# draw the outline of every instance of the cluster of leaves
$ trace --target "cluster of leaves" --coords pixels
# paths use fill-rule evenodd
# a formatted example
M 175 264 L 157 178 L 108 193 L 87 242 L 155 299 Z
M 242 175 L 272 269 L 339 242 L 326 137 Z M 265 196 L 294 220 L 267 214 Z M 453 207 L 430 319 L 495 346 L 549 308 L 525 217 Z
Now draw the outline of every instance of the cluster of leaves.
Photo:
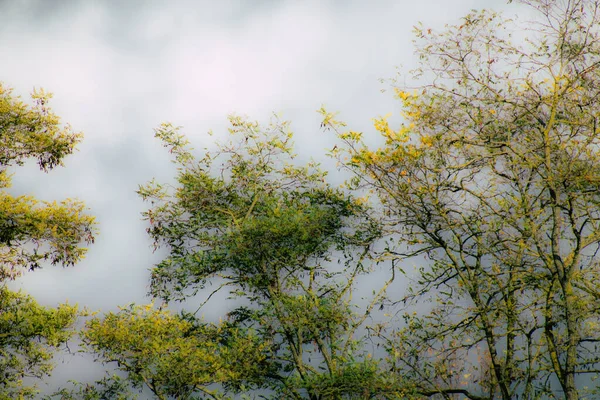
M 59 117 L 50 110 L 48 103 L 52 95 L 42 90 L 35 90 L 31 96 L 34 101 L 33 107 L 21 101 L 19 97 L 12 96 L 12 90 L 0 84 L 0 166 L 5 167 L 9 165 L 22 165 L 26 159 L 34 158 L 44 172 L 62 164 L 63 158 L 73 152 L 75 147 L 82 140 L 82 134 L 74 132 L 69 125 L 61 126 Z
M 42 378 L 49 375 L 53 367 L 52 359 L 53 355 L 53 350 L 65 343 L 75 332 L 73 328 L 75 320 L 79 314 L 77 307 L 64 304 L 56 308 L 52 308 L 40 306 L 29 296 L 9 290 L 1 286 L 0 291 L 0 372 L 0 399 L 27 398 L 34 396 L 36 392 L 35 387 L 24 385 L 24 378 Z
M 224 383 L 235 390 L 244 384 L 254 384 L 254 377 L 268 374 L 269 368 L 268 358 L 271 351 L 270 343 L 260 340 L 251 329 L 242 329 L 226 324 L 214 325 L 201 322 L 189 315 L 174 315 L 170 312 L 154 309 L 152 305 L 123 308 L 119 313 L 109 313 L 101 318 L 95 317 L 88 321 L 81 337 L 86 347 L 102 361 L 115 363 L 118 370 L 126 372 L 131 385 L 136 388 L 146 385 L 159 399 L 176 398 L 187 398 L 193 393 L 197 391 L 216 397 L 215 390 L 211 390 L 208 386 L 218 383 Z
M 45 202 L 41 203 L 31 196 L 21 196 L 15 197 L 5 192 L 0 192 L 0 281 L 13 280 L 20 276 L 25 269 L 33 270 L 41 267 L 41 263 L 49 262 L 53 265 L 60 264 L 66 266 L 73 265 L 84 257 L 87 249 L 79 245 L 82 240 L 92 244 L 94 240 L 94 218 L 84 213 L 85 205 L 79 201 L 68 199 L 61 202 Z

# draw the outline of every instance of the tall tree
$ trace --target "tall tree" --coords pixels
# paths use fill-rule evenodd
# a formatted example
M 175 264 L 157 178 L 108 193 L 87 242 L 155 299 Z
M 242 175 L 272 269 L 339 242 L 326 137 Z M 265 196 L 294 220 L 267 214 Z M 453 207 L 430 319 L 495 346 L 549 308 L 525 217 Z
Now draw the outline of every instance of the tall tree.
M 202 290 L 208 301 L 219 290 L 228 289 L 231 296 L 243 300 L 245 304 L 228 313 L 227 320 L 232 327 L 255 330 L 271 352 L 269 369 L 257 371 L 255 380 L 274 392 L 274 397 L 322 399 L 398 397 L 404 391 L 395 380 L 380 372 L 378 362 L 372 358 L 360 337 L 374 306 L 383 297 L 392 277 L 360 311 L 351 297 L 358 280 L 373 268 L 368 257 L 379 227 L 367 215 L 368 208 L 362 202 L 327 184 L 324 173 L 313 163 L 299 168 L 292 163 L 291 133 L 287 124 L 276 121 L 265 129 L 254 122 L 235 116 L 230 118 L 232 140 L 219 146 L 215 153 L 206 152 L 202 159 L 195 160 L 183 135 L 170 125 L 164 125 L 155 133 L 173 153 L 179 169 L 177 186 L 172 188 L 152 182 L 140 188 L 139 193 L 145 199 L 153 202 L 153 207 L 144 214 L 150 223 L 149 232 L 156 244 L 169 250 L 169 255 L 152 270 L 151 293 L 165 301 L 184 300 Z
M 35 159 L 44 172 L 62 164 L 62 159 L 73 151 L 75 146 L 81 139 L 81 134 L 73 132 L 69 126 L 62 127 L 59 119 L 47 105 L 51 95 L 42 91 L 33 91 L 34 106 L 30 106 L 22 102 L 19 97 L 12 96 L 11 90 L 0 84 L 0 371 L 0 398 L 32 397 L 36 394 L 35 386 L 25 386 L 23 379 L 28 377 L 39 378 L 49 375 L 52 369 L 52 349 L 60 346 L 72 335 L 74 322 L 78 312 L 76 307 L 65 304 L 55 308 L 39 306 L 31 297 L 19 292 L 8 290 L 7 283 L 17 278 L 27 269 L 32 270 L 39 268 L 46 262 L 67 266 L 74 264 L 84 256 L 86 249 L 81 246 L 81 242 L 93 243 L 95 231 L 93 217 L 86 215 L 83 203 L 67 199 L 60 203 L 40 202 L 30 196 L 14 196 L 6 192 L 11 182 L 10 167 L 22 165 L 26 159 Z
M 375 192 L 387 223 L 388 233 L 402 238 L 400 245 L 386 251 L 401 260 L 423 254 L 431 261 L 419 270 L 413 291 L 400 299 L 406 302 L 436 299 L 435 307 L 426 315 L 405 314 L 406 327 L 389 338 L 390 357 L 396 368 L 417 382 L 421 394 L 448 398 L 455 393 L 473 399 L 552 398 L 579 399 L 585 395 L 584 387 L 600 370 L 597 348 L 600 298 L 598 255 L 600 244 L 600 132 L 598 123 L 600 90 L 600 2 L 596 0 L 524 0 L 520 3 L 533 9 L 538 17 L 522 26 L 489 11 L 471 12 L 460 23 L 437 33 L 420 25 L 416 30 L 419 66 L 413 77 L 418 86 L 396 88 L 406 122 L 397 131 L 383 118 L 374 121 L 385 142 L 378 150 L 367 146 L 359 133 L 348 132 L 325 111 L 325 125 L 337 130 L 343 142 L 333 153 L 354 176 L 352 184 Z

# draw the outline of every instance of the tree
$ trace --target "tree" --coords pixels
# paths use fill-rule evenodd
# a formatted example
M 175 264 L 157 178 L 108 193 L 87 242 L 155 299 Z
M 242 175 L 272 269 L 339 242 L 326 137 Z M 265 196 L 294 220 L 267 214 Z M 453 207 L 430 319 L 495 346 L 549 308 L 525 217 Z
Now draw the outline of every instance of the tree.
M 438 33 L 419 25 L 416 29 L 420 66 L 413 74 L 417 87 L 396 87 L 406 123 L 394 131 L 385 117 L 374 121 L 385 142 L 376 151 L 366 144 L 359 133 L 348 131 L 324 110 L 325 125 L 336 130 L 343 143 L 334 152 L 342 166 L 353 173 L 352 186 L 374 191 L 389 233 L 401 239 L 385 251 L 400 260 L 423 255 L 431 261 L 419 269 L 413 290 L 398 300 L 410 303 L 435 298 L 435 306 L 425 315 L 404 314 L 405 326 L 387 338 L 390 358 L 398 371 L 416 382 L 420 394 L 448 398 L 457 393 L 472 399 L 551 398 L 577 399 L 584 397 L 586 382 L 600 372 L 597 353 L 600 289 L 597 284 L 600 272 L 597 253 L 600 243 L 599 183 L 600 179 L 600 132 L 598 126 L 600 87 L 600 3 L 596 0 L 522 0 L 536 11 L 538 18 L 522 27 L 489 11 L 471 12 L 458 24 Z M 527 35 L 524 42 L 512 38 L 516 28 Z
M 34 270 L 40 267 L 40 262 L 48 261 L 52 264 L 73 265 L 85 255 L 86 248 L 79 246 L 81 240 L 91 244 L 94 239 L 94 218 L 86 214 L 84 205 L 80 202 L 68 199 L 59 203 L 39 202 L 30 196 L 22 196 L 14 197 L 4 190 L 0 194 L 0 241 L 2 250 L 0 254 L 0 277 L 2 281 L 13 280 L 22 274 L 24 269 Z M 41 170 L 46 172 L 57 166 L 62 165 L 63 158 L 72 153 L 83 136 L 79 133 L 73 132 L 70 126 L 61 127 L 59 117 L 54 114 L 48 106 L 51 95 L 41 90 L 33 92 L 34 106 L 31 107 L 11 95 L 11 91 L 0 85 L 0 190 L 10 187 L 11 178 L 8 171 L 9 167 L 22 165 L 26 159 L 35 158 Z
M 47 104 L 51 96 L 43 91 L 33 91 L 34 106 L 28 106 L 17 97 L 13 97 L 10 90 L 0 84 L 0 371 L 0 398 L 32 397 L 36 394 L 35 386 L 25 386 L 23 379 L 28 377 L 39 378 L 49 375 L 52 369 L 52 350 L 65 343 L 73 333 L 73 325 L 78 314 L 77 307 L 64 304 L 54 308 L 40 306 L 30 297 L 20 292 L 13 292 L 7 288 L 7 283 L 19 277 L 26 269 L 33 270 L 39 268 L 47 261 L 52 264 L 73 265 L 84 256 L 86 249 L 80 246 L 81 241 L 93 243 L 95 230 L 93 217 L 86 214 L 82 203 L 71 200 L 55 203 L 40 202 L 29 196 L 13 196 L 6 191 L 12 180 L 7 168 L 22 165 L 26 159 L 35 159 L 42 170 L 46 172 L 63 163 L 62 159 L 73 151 L 75 146 L 81 139 L 81 134 L 73 132 L 69 126 L 61 127 L 59 118 L 51 111 Z
M 154 206 L 144 214 L 151 224 L 148 231 L 157 246 L 167 247 L 170 255 L 152 269 L 151 294 L 166 301 L 183 300 L 216 285 L 200 308 L 218 291 L 228 288 L 232 297 L 244 300 L 245 305 L 233 309 L 227 316 L 227 324 L 237 329 L 254 331 L 264 344 L 269 368 L 252 371 L 256 384 L 273 392 L 275 397 L 321 399 L 364 398 L 396 398 L 409 392 L 395 378 L 388 377 L 368 352 L 362 337 L 371 311 L 382 298 L 393 277 L 359 311 L 351 296 L 358 279 L 372 269 L 369 255 L 374 241 L 379 235 L 378 225 L 368 217 L 368 209 L 363 202 L 329 186 L 325 181 L 326 173 L 319 170 L 313 162 L 301 168 L 292 164 L 291 133 L 287 124 L 275 120 L 268 128 L 234 115 L 230 120 L 232 141 L 219 145 L 216 153 L 206 152 L 202 160 L 194 160 L 185 137 L 170 125 L 164 125 L 155 132 L 174 156 L 179 170 L 177 186 L 173 188 L 153 182 L 139 188 L 140 195 Z

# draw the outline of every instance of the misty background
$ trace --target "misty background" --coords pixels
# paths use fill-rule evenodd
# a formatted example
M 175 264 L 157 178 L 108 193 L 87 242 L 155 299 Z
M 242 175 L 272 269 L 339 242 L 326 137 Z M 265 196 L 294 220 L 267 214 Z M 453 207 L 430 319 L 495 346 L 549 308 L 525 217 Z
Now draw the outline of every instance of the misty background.
M 23 289 L 45 305 L 55 306 L 66 301 L 107 313 L 130 303 L 148 303 L 149 268 L 161 259 L 161 251 L 153 252 L 140 213 L 148 207 L 135 194 L 136 187 L 155 177 L 159 182 L 172 182 L 176 172 L 168 153 L 153 136 L 153 129 L 165 120 L 181 126 L 200 156 L 203 148 L 226 135 L 227 115 L 235 112 L 267 124 L 274 111 L 291 121 L 300 162 L 314 158 L 335 175 L 335 164 L 324 155 L 335 143 L 335 136 L 319 129 L 320 117 L 315 111 L 324 104 L 331 111 L 337 111 L 351 129 L 371 133 L 371 118 L 392 112 L 392 122 L 400 122 L 398 104 L 391 95 L 389 82 L 379 81 L 396 77 L 396 66 L 405 74 L 415 66 L 411 28 L 419 22 L 434 29 L 455 23 L 472 8 L 490 8 L 513 15 L 520 13 L 521 7 L 503 0 L 490 0 L 266 1 L 181 1 L 135 0 L 124 1 L 0 0 L 0 80 L 26 101 L 34 86 L 55 93 L 50 105 L 61 118 L 86 135 L 77 152 L 65 159 L 65 166 L 44 174 L 32 163 L 14 170 L 12 194 L 31 194 L 42 200 L 81 199 L 97 219 L 100 234 L 84 261 L 72 268 L 48 267 L 26 275 L 10 286 Z M 39 387 L 46 391 L 70 380 L 92 380 L 100 377 L 104 369 L 82 355 L 59 354 L 53 378 Z M 223 303 L 213 303 L 203 314 L 207 320 L 216 320 L 226 311 Z M 377 275 L 368 278 L 377 283 Z

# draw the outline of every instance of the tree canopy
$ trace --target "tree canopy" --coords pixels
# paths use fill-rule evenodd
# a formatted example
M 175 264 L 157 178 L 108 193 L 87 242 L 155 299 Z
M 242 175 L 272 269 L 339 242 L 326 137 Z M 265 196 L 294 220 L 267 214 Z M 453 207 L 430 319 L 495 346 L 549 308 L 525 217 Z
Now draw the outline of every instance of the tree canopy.
M 35 159 L 41 169 L 46 172 L 62 164 L 63 158 L 72 152 L 82 136 L 68 127 L 61 126 L 59 119 L 47 105 L 51 95 L 41 90 L 35 91 L 32 96 L 35 105 L 31 107 L 12 95 L 11 90 L 0 84 L 0 371 L 0 398 L 6 399 L 34 397 L 37 389 L 24 383 L 25 378 L 43 378 L 49 375 L 52 369 L 52 350 L 62 345 L 73 335 L 75 319 L 79 314 L 77 307 L 66 304 L 53 308 L 40 306 L 34 299 L 24 293 L 11 291 L 6 285 L 26 271 L 40 268 L 45 261 L 66 266 L 72 265 L 82 259 L 86 251 L 81 242 L 94 242 L 95 229 L 94 218 L 86 213 L 83 203 L 70 199 L 60 202 L 41 202 L 30 196 L 13 196 L 7 190 L 11 182 L 9 168 L 22 165 L 28 159 Z
M 381 300 L 393 276 L 360 312 L 350 300 L 358 278 L 371 270 L 367 260 L 374 239 L 379 235 L 377 224 L 368 217 L 368 206 L 326 183 L 325 174 L 313 164 L 301 167 L 292 164 L 291 133 L 287 124 L 276 120 L 267 127 L 234 115 L 230 119 L 232 140 L 219 145 L 216 153 L 206 153 L 198 162 L 193 156 L 185 138 L 175 127 L 165 124 L 155 133 L 170 150 L 179 169 L 177 186 L 173 188 L 153 182 L 139 188 L 139 194 L 154 205 L 144 214 L 150 223 L 148 230 L 156 245 L 167 247 L 170 255 L 152 269 L 151 294 L 167 301 L 183 301 L 213 286 L 202 307 L 219 291 L 226 290 L 230 297 L 244 301 L 242 305 L 231 310 L 219 326 L 207 325 L 189 312 L 177 317 L 165 312 L 132 314 L 128 311 L 117 320 L 112 314 L 92 323 L 84 333 L 85 341 L 95 349 L 100 349 L 103 359 L 117 362 L 134 382 L 141 379 L 160 398 L 188 398 L 182 392 L 202 394 L 208 398 L 220 398 L 244 389 L 264 389 L 276 397 L 321 399 L 346 398 L 386 398 L 399 396 L 405 390 L 381 372 L 362 342 L 367 319 L 375 304 Z M 163 379 L 170 379 L 166 369 L 176 372 L 177 380 L 171 390 L 160 393 L 156 386 Z M 221 382 L 224 392 L 208 390 L 205 385 Z M 159 376 L 150 380 L 142 376 L 147 367 Z M 195 351 L 186 351 L 175 343 L 188 343 Z M 202 327 L 197 333 L 185 334 L 192 326 Z M 184 363 L 180 369 L 172 356 Z M 152 330 L 160 326 L 164 333 Z
M 538 18 L 525 28 L 490 11 L 475 11 L 439 33 L 421 26 L 416 28 L 417 52 L 421 65 L 413 74 L 414 82 L 425 82 L 415 87 L 396 86 L 396 94 L 401 103 L 405 123 L 396 131 L 382 118 L 374 123 L 386 143 L 376 150 L 365 144 L 360 135 L 347 132 L 329 116 L 328 126 L 337 130 L 344 144 L 335 153 L 343 167 L 354 173 L 353 187 L 371 189 L 377 196 L 388 232 L 403 243 L 392 253 L 402 260 L 423 254 L 432 261 L 422 268 L 410 293 L 399 296 L 398 301 L 418 303 L 433 296 L 437 304 L 428 315 L 405 315 L 406 327 L 387 337 L 391 358 L 401 373 L 412 375 L 424 395 L 460 393 L 474 399 L 551 398 L 579 399 L 588 394 L 583 384 L 598 373 L 598 249 L 600 244 L 598 183 L 600 179 L 597 125 L 600 69 L 599 1 L 536 1 L 523 1 L 536 10 Z M 516 29 L 527 35 L 525 42 L 511 38 Z

